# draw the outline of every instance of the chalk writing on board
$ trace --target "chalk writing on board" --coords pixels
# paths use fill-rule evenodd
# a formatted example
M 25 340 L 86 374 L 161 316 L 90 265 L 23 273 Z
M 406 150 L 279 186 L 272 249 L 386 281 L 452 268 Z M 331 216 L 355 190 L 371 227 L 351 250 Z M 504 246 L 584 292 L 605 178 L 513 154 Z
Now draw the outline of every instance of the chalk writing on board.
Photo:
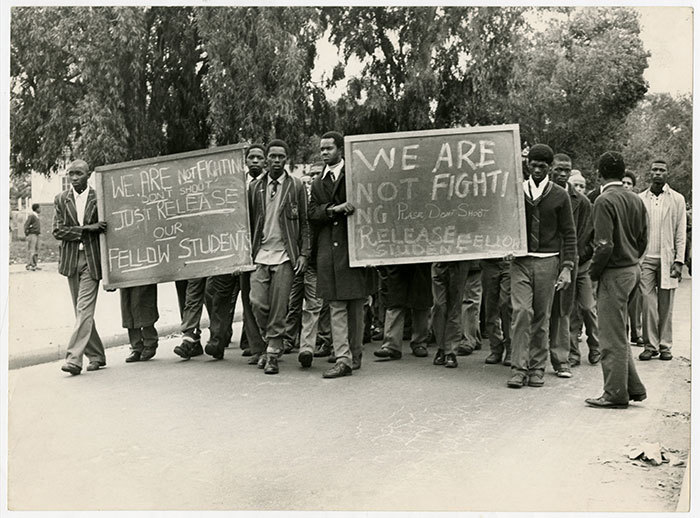
M 236 145 L 107 166 L 98 169 L 98 206 L 109 227 L 103 241 L 103 266 L 107 273 L 105 285 L 109 287 L 121 287 L 140 283 L 193 278 L 251 268 L 251 263 L 243 146 Z
M 426 262 L 494 257 L 512 253 L 519 256 L 525 253 L 524 209 L 520 186 L 522 179 L 518 126 L 489 127 L 396 133 L 392 134 L 351 136 L 345 139 L 348 197 L 357 210 L 349 220 L 350 260 L 352 266 L 414 262 Z

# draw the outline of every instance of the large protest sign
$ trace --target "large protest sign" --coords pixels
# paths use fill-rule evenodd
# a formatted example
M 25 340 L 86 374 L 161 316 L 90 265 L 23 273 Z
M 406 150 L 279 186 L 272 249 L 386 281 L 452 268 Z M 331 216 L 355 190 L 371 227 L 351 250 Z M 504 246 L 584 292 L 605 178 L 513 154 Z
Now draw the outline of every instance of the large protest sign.
M 345 138 L 346 176 L 348 199 L 356 208 L 356 213 L 348 219 L 350 265 L 355 266 L 462 260 L 526 254 L 527 250 L 519 129 L 517 125 L 498 126 L 351 136 Z
M 250 230 L 246 193 L 244 145 L 233 145 L 105 166 L 96 168 L 96 185 L 99 218 L 107 222 L 107 231 L 101 237 L 101 257 L 105 288 L 115 288 L 201 277 L 252 269 Z

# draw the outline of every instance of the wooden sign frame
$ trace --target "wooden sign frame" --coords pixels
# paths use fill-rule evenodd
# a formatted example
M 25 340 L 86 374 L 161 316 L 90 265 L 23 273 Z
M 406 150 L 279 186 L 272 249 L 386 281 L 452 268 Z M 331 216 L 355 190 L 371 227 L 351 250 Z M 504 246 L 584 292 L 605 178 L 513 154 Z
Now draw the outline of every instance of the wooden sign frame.
M 159 163 L 202 157 L 234 151 L 243 151 L 244 160 L 248 144 L 234 144 L 186 152 L 100 166 L 95 168 L 95 186 L 99 221 L 106 221 L 104 190 L 103 182 L 110 173 L 115 171 L 146 166 Z M 108 254 L 108 237 L 106 233 L 100 233 L 100 242 L 101 262 L 103 277 L 103 289 L 123 288 L 148 284 L 141 280 L 135 280 L 115 281 L 110 274 Z M 217 268 L 212 271 L 211 275 L 251 271 L 255 269 L 250 249 L 247 255 L 245 264 L 228 267 Z M 243 196 L 244 225 L 250 239 L 251 233 L 245 170 L 243 174 L 244 188 L 242 192 Z M 180 275 L 176 274 L 155 279 L 154 283 L 170 282 L 194 277 L 185 273 Z
M 519 247 L 508 252 L 515 256 L 527 256 L 527 236 L 523 187 L 523 178 L 521 154 L 519 125 L 515 124 L 501 125 L 433 130 L 427 130 L 374 134 L 370 134 L 347 136 L 344 140 L 347 200 L 356 205 L 356 196 L 357 181 L 353 174 L 353 145 L 359 142 L 427 137 L 496 133 L 511 132 L 514 153 L 513 158 L 513 167 L 516 192 L 515 209 L 520 229 L 520 238 Z M 507 254 L 503 251 L 489 251 L 443 255 L 437 256 L 383 258 L 363 259 L 357 256 L 359 248 L 356 239 L 356 231 L 357 219 L 356 215 L 348 218 L 348 231 L 349 261 L 351 267 L 379 266 L 384 265 L 456 261 L 504 257 Z

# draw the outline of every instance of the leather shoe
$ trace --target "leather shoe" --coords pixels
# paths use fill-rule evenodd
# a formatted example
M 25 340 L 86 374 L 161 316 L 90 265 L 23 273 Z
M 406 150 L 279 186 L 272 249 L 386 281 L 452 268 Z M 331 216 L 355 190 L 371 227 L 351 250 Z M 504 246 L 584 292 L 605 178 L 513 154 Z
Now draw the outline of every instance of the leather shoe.
M 568 362 L 570 367 L 575 367 L 580 366 L 581 363 L 580 360 L 576 359 L 569 358 L 569 360 Z M 590 357 L 589 360 L 590 362 Z
M 659 351 L 648 349 L 646 349 L 640 353 L 639 358 L 640 360 L 645 361 L 650 360 L 650 359 L 659 355 Z
M 301 351 L 298 356 L 298 360 L 299 362 L 303 368 L 307 368 L 311 367 L 313 359 L 313 354 L 309 351 L 304 350 L 306 351 Z
M 352 368 L 343 362 L 337 362 L 334 366 L 323 373 L 323 378 L 331 379 L 336 378 L 352 375 Z
M 261 354 L 257 362 L 257 368 L 262 369 L 264 369 L 266 365 L 267 360 L 267 356 L 266 353 L 262 353 L 264 354 Z
M 624 404 L 614 403 L 608 400 L 603 396 L 597 398 L 589 398 L 585 400 L 585 403 L 592 407 L 601 408 L 619 409 L 623 409 L 628 407 L 627 403 Z
M 244 357 L 248 357 L 252 356 L 252 353 L 250 349 L 244 349 L 242 352 L 242 356 Z
M 528 386 L 538 388 L 544 386 L 544 376 L 542 372 L 538 371 L 534 371 L 528 374 Z
M 194 346 L 191 350 L 190 356 L 191 358 L 193 357 L 200 356 L 204 354 L 204 351 L 202 346 L 200 342 L 196 342 Z
M 601 354 L 599 350 L 590 350 L 588 356 L 588 360 L 591 365 L 595 365 L 599 363 L 601 358 Z
M 475 349 L 471 346 L 458 346 L 456 352 L 458 356 L 467 356 L 472 354 L 474 350 Z
M 361 367 L 362 359 L 362 355 L 360 354 L 358 358 L 353 357 L 352 364 L 352 370 L 359 370 Z
M 422 345 L 417 345 L 412 348 L 412 354 L 417 357 L 427 357 L 428 355 L 428 351 L 426 347 Z
M 252 354 L 251 352 L 251 355 L 247 362 L 248 365 L 257 365 L 259 360 L 261 356 L 260 354 Z
M 224 348 L 217 345 L 214 345 L 210 343 L 206 345 L 205 350 L 206 354 L 207 354 L 218 360 L 222 360 L 224 357 Z
M 660 357 L 659 355 L 660 360 L 662 360 L 667 361 L 672 359 L 673 357 L 671 352 L 667 350 L 662 350 L 664 351 L 660 351 Z
M 439 366 L 444 365 L 445 365 L 445 354 L 443 349 L 438 349 L 433 361 L 433 365 Z
M 147 361 L 151 359 L 156 355 L 156 350 L 158 350 L 154 347 L 147 347 L 142 350 L 140 356 L 140 361 Z
M 270 355 L 267 359 L 264 371 L 265 374 L 278 374 L 279 372 L 278 362 L 278 358 L 274 355 Z
M 457 359 L 456 355 L 452 353 L 449 353 L 445 355 L 445 364 L 444 364 L 446 368 L 456 368 L 458 365 Z
M 81 372 L 81 368 L 75 365 L 69 363 L 65 363 L 61 368 L 62 371 L 70 373 L 72 375 L 79 375 Z
M 105 362 L 95 361 L 91 361 L 86 368 L 86 371 L 96 371 L 100 369 L 101 367 L 105 366 Z
M 383 346 L 374 352 L 374 355 L 378 358 L 386 360 L 397 360 L 402 358 L 402 352 L 394 350 L 388 347 Z
M 314 352 L 314 357 L 326 357 L 331 355 L 332 351 L 330 344 L 321 347 L 317 347 L 317 348 Z
M 503 365 L 506 366 L 511 366 L 511 352 L 510 350 L 506 350 L 505 356 L 503 360 Z
M 632 401 L 640 402 L 646 399 L 647 398 L 647 394 L 645 393 L 641 393 L 643 394 L 630 394 L 628 398 Z
M 486 365 L 487 364 L 499 364 L 501 361 L 502 353 L 491 352 L 487 357 L 485 360 Z
M 327 362 L 330 363 L 336 363 L 337 359 L 334 351 L 332 351 L 330 356 L 328 358 Z
M 514 372 L 509 380 L 508 379 L 507 386 L 510 388 L 521 388 L 528 383 L 528 379 L 527 375 L 521 372 Z
M 132 350 L 125 360 L 126 363 L 138 362 L 141 358 L 141 351 Z

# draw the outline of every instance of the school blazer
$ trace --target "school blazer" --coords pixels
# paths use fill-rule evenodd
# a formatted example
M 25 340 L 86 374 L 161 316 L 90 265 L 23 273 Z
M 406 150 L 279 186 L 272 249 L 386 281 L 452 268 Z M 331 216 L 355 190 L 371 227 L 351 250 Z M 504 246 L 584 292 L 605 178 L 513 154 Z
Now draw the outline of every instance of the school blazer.
M 82 231 L 79 227 L 85 224 L 90 224 L 98 222 L 96 195 L 94 189 L 88 186 L 89 191 L 85 209 L 84 222 L 79 222 L 72 187 L 56 195 L 54 202 L 54 213 L 52 229 L 52 233 L 55 238 L 61 241 L 59 249 L 59 273 L 65 276 L 72 276 L 77 273 L 79 245 L 83 243 L 85 255 L 90 275 L 94 280 L 100 280 L 102 276 L 100 258 L 99 233 Z
M 294 268 L 298 257 L 302 255 L 308 258 L 310 254 L 310 230 L 307 218 L 307 192 L 302 180 L 287 174 L 287 179 L 281 187 L 277 195 L 281 197 L 279 220 L 286 251 Z M 254 261 L 260 248 L 263 236 L 266 210 L 266 199 L 265 201 L 268 173 L 261 175 L 250 184 L 248 193 L 252 236 L 252 257 Z

